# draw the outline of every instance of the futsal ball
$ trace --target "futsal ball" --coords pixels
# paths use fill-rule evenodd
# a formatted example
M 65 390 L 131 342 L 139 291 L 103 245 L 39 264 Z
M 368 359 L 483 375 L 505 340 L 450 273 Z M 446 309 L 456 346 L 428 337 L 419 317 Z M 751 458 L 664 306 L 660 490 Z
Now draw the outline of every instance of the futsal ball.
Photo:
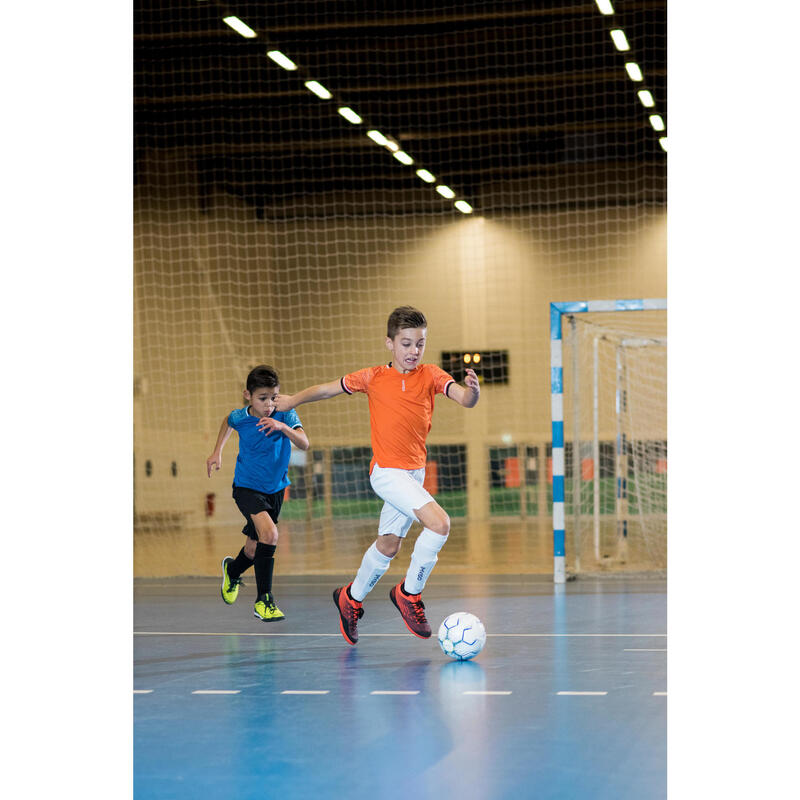
M 464 611 L 451 614 L 441 622 L 438 633 L 438 640 L 442 650 L 447 656 L 460 661 L 465 661 L 471 659 L 481 652 L 486 640 L 486 634 L 483 624 L 475 615 Z

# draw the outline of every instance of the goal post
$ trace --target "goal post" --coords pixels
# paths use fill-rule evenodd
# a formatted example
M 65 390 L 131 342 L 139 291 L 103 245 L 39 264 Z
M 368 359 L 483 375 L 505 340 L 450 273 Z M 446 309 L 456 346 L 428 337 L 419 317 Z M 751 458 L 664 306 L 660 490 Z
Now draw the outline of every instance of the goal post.
M 552 511 L 554 583 L 564 583 L 567 578 L 567 518 L 570 511 L 574 570 L 580 571 L 582 510 L 590 506 L 582 496 L 582 483 L 587 484 L 587 494 L 591 495 L 592 552 L 596 561 L 600 560 L 601 481 L 599 400 L 602 390 L 599 384 L 599 346 L 602 341 L 613 353 L 613 376 L 611 405 L 613 409 L 614 487 L 613 520 L 619 546 L 618 561 L 624 562 L 628 539 L 629 487 L 636 487 L 635 510 L 642 522 L 638 527 L 644 550 L 653 549 L 653 537 L 647 532 L 645 520 L 652 516 L 655 505 L 657 515 L 665 520 L 665 498 L 654 504 L 646 494 L 657 490 L 658 482 L 651 480 L 642 465 L 662 462 L 653 458 L 649 439 L 666 434 L 666 299 L 619 299 L 550 303 L 551 418 L 552 422 Z M 587 370 L 580 367 L 575 315 L 593 315 L 596 311 L 603 318 L 616 321 L 611 325 L 597 324 L 591 334 L 592 345 Z M 572 343 L 568 365 L 574 400 L 569 403 L 571 418 L 565 430 L 565 375 L 563 321 L 566 316 L 571 320 Z M 649 355 L 648 347 L 660 348 L 657 367 L 658 377 L 651 380 L 645 370 L 630 371 L 630 365 Z M 618 319 L 634 320 L 630 312 L 661 312 L 656 326 L 617 324 Z M 580 415 L 580 398 L 590 390 L 593 398 L 582 406 L 591 408 L 591 436 L 584 436 Z M 659 406 L 659 422 L 638 421 L 650 406 Z M 569 492 L 567 478 L 567 436 L 571 436 Z M 654 383 L 650 390 L 657 399 L 643 398 L 643 383 Z M 665 550 L 660 544 L 657 560 L 665 559 Z M 631 473 L 636 477 L 629 484 Z M 634 414 L 640 415 L 631 423 Z

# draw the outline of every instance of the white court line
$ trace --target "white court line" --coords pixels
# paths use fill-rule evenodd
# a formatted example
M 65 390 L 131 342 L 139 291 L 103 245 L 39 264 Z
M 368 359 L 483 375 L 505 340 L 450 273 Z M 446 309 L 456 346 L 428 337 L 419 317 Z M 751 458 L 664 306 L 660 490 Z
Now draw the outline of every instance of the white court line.
M 369 693 L 372 695 L 418 695 L 420 691 L 373 691 Z
M 196 690 L 192 692 L 192 694 L 203 695 L 232 695 L 239 694 L 241 690 Z
M 329 694 L 329 690 L 285 690 L 280 693 L 286 695 L 325 695 Z
M 331 637 L 336 638 L 341 637 L 340 633 L 260 633 L 212 632 L 176 632 L 154 631 L 134 631 L 134 636 L 240 636 L 263 637 Z M 648 634 L 590 633 L 562 634 L 533 633 L 508 634 L 491 634 L 487 637 L 526 638 L 569 638 L 592 637 L 596 638 L 611 637 L 643 638 L 666 637 L 666 633 Z M 359 633 L 360 637 L 407 637 L 408 633 Z
M 510 691 L 465 691 L 461 694 L 466 695 L 510 695 L 513 693 Z
M 148 694 L 153 692 L 155 690 L 138 690 L 134 689 L 133 692 L 135 694 Z
M 653 696 L 667 696 L 667 692 L 665 691 L 663 692 L 653 692 Z
M 568 695 L 575 696 L 602 696 L 607 695 L 607 691 L 560 691 L 556 694 L 564 696 Z
M 624 651 L 629 652 L 667 652 L 666 648 L 661 649 L 653 648 L 647 649 L 649 648 L 624 648 Z

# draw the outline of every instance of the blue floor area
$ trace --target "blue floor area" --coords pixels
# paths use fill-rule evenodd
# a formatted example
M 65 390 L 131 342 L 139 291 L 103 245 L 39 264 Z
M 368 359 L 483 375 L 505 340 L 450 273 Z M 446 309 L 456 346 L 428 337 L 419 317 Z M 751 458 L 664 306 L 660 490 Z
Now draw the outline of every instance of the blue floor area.
M 483 652 L 472 662 L 456 663 L 442 655 L 435 637 L 424 641 L 409 634 L 387 596 L 392 582 L 380 583 L 365 601 L 359 644 L 352 648 L 342 639 L 330 593 L 338 581 L 323 576 L 276 580 L 278 603 L 287 616 L 286 622 L 266 624 L 252 618 L 253 586 L 243 589 L 235 606 L 223 605 L 216 582 L 199 579 L 140 581 L 135 584 L 134 786 L 135 798 L 265 798 L 278 800 L 344 798 L 423 800 L 445 797 L 485 800 L 512 798 L 641 800 L 666 797 L 666 582 L 625 578 L 585 579 L 559 587 L 534 576 L 432 576 L 423 598 L 434 632 L 445 615 L 463 609 L 479 615 L 489 635 Z M 372 692 L 416 692 L 397 696 Z M 560 692 L 600 692 L 604 694 L 564 694 Z M 326 694 L 282 694 L 311 691 Z

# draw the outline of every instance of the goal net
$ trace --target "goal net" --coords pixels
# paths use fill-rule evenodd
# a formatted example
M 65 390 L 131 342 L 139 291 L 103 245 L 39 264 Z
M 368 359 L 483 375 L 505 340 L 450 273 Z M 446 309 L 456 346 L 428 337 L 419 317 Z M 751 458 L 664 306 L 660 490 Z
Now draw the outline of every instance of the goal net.
M 575 573 L 603 570 L 665 570 L 667 565 L 667 333 L 666 310 L 565 314 L 563 322 L 565 477 L 565 505 L 567 568 Z

